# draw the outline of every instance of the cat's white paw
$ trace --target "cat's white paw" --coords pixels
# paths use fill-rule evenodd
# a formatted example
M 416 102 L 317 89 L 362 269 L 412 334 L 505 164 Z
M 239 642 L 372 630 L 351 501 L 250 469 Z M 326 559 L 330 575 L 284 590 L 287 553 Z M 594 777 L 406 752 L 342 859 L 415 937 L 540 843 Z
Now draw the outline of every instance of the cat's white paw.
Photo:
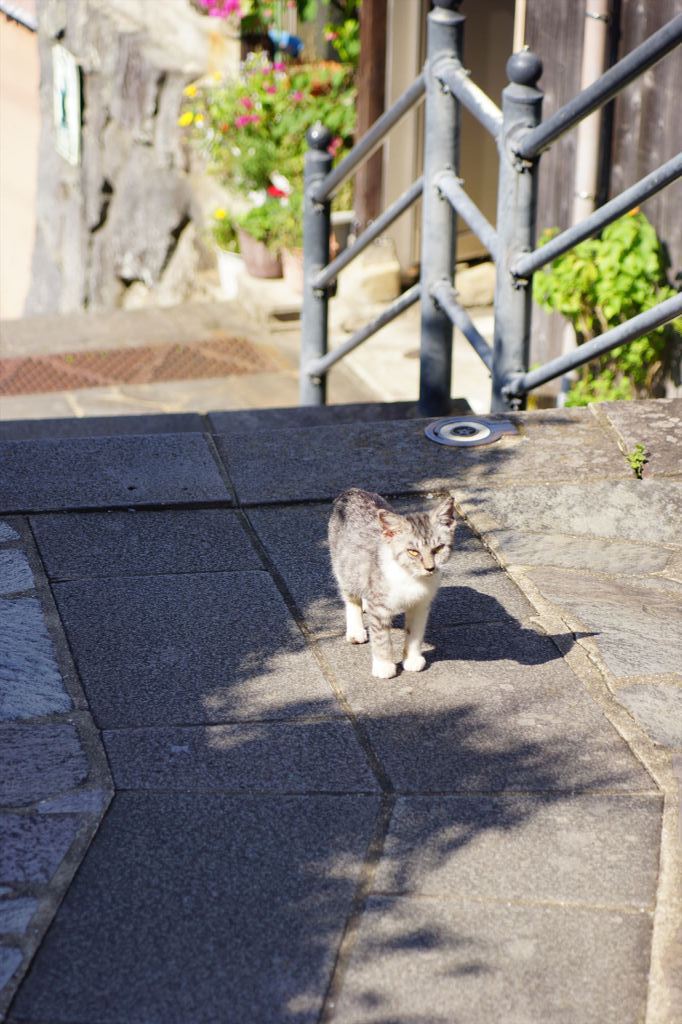
M 405 659 L 402 663 L 403 669 L 409 672 L 419 672 L 426 666 L 426 659 L 421 655 L 414 655 Z
M 346 634 L 346 641 L 353 644 L 363 644 L 367 642 L 368 638 L 368 633 L 364 626 L 362 627 L 356 627 L 352 629 L 347 629 Z
M 397 667 L 395 663 L 384 659 L 373 659 L 372 666 L 372 676 L 379 678 L 386 679 L 394 677 L 397 673 Z

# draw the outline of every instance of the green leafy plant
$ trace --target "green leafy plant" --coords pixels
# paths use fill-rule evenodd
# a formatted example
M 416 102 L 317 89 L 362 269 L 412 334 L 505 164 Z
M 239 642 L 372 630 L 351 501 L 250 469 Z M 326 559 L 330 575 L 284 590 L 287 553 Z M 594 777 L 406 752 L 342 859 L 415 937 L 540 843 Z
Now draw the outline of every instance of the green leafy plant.
M 325 24 L 325 38 L 331 45 L 342 63 L 357 66 L 360 53 L 360 33 L 359 18 L 360 0 L 335 0 L 335 2 L 327 2 L 327 7 L 336 9 L 340 16 L 339 22 Z
M 256 240 L 263 243 L 273 252 L 277 252 L 281 248 L 282 226 L 287 216 L 287 210 L 278 199 L 269 198 L 259 206 L 254 206 L 236 220 L 237 226 Z
M 632 451 L 626 454 L 626 458 L 637 479 L 641 479 L 643 474 L 643 467 L 648 461 L 646 449 L 643 444 L 639 443 L 634 446 Z
M 558 311 L 565 315 L 574 327 L 579 345 L 676 294 L 667 281 L 667 264 L 661 244 L 653 227 L 642 212 L 635 210 L 605 228 L 600 237 L 584 241 L 553 261 L 548 268 L 535 274 L 533 281 L 533 297 L 545 309 Z M 666 376 L 678 377 L 682 339 L 682 319 L 678 319 L 602 356 L 580 368 L 580 375 L 568 394 L 567 405 L 584 405 L 594 401 L 629 399 L 659 394 Z M 540 245 L 555 236 L 557 228 L 543 233 Z
M 214 212 L 214 218 L 212 226 L 212 231 L 213 237 L 218 247 L 227 252 L 239 253 L 239 246 L 235 223 L 224 208 L 217 208 Z

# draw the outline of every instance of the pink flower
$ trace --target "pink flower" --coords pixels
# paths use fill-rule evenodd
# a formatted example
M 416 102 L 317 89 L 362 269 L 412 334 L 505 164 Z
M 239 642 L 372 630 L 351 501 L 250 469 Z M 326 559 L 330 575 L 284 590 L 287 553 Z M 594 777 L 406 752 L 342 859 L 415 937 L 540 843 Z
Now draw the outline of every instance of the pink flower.
M 294 102 L 301 102 L 304 98 L 304 94 L 299 90 L 294 90 L 291 94 L 291 100 Z
M 332 30 L 324 32 L 324 39 L 329 42 L 333 42 L 334 40 L 338 39 L 338 33 Z
M 245 109 L 249 110 L 253 109 L 254 105 L 253 101 L 249 96 L 245 96 L 240 99 L 241 104 Z
M 241 115 L 236 118 L 234 123 L 237 128 L 243 127 L 249 124 L 255 124 L 260 121 L 260 117 L 257 115 Z
M 265 87 L 265 92 L 269 94 L 274 94 L 278 91 L 275 85 L 269 85 Z
M 337 153 L 343 142 L 342 138 L 338 136 L 335 136 L 327 148 L 327 151 L 334 157 Z
M 284 62 L 278 61 L 273 63 L 273 69 L 278 72 L 282 72 L 286 70 L 286 66 Z

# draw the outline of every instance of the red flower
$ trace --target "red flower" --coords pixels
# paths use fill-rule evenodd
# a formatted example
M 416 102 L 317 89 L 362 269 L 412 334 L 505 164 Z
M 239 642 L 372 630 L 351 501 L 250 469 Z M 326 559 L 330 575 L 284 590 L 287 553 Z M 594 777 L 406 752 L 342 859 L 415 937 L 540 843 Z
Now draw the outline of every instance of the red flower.
M 222 133 L 227 133 L 229 130 L 230 126 L 228 123 L 224 122 L 220 124 L 219 128 Z
M 269 185 L 267 189 L 267 194 L 274 198 L 285 198 L 288 193 L 280 189 L 273 185 Z

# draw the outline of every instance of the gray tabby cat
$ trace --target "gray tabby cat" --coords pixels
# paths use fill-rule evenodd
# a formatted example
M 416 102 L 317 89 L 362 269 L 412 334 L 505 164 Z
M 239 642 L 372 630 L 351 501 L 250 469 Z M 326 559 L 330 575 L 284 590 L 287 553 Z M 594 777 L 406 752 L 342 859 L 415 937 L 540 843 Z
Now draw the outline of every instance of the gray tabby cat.
M 363 608 L 367 611 L 372 651 L 372 676 L 390 678 L 396 675 L 397 668 L 393 658 L 390 629 L 392 616 L 405 611 L 405 641 L 402 665 L 406 671 L 420 671 L 426 663 L 421 648 L 430 607 L 439 586 L 439 568 L 450 558 L 454 532 L 454 502 L 450 496 L 431 511 L 403 515 L 396 513 L 380 495 L 353 488 L 344 492 L 335 500 L 329 524 L 329 538 L 332 566 L 346 610 L 346 640 L 360 645 L 368 640 L 363 620 Z

